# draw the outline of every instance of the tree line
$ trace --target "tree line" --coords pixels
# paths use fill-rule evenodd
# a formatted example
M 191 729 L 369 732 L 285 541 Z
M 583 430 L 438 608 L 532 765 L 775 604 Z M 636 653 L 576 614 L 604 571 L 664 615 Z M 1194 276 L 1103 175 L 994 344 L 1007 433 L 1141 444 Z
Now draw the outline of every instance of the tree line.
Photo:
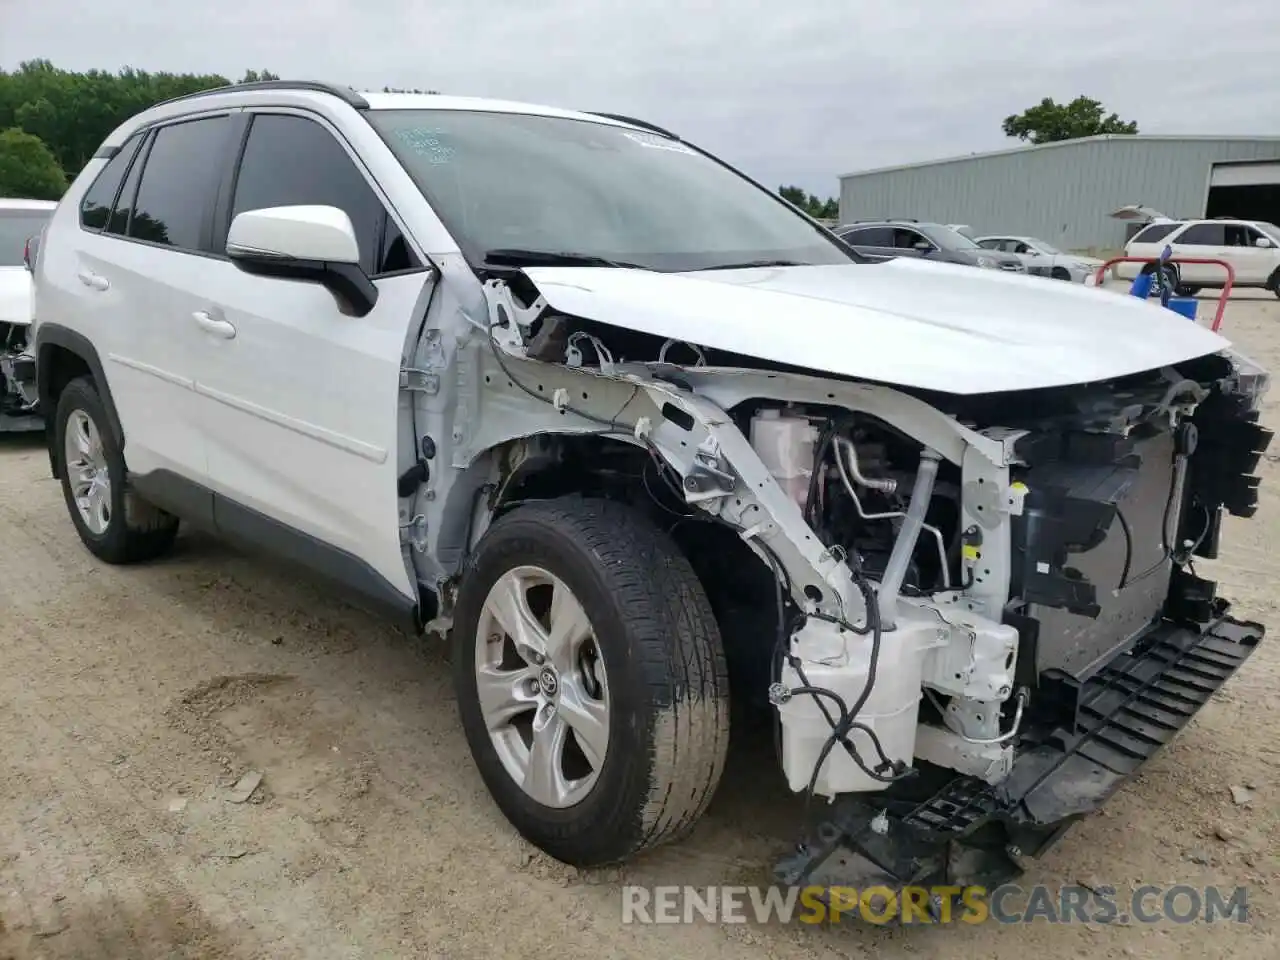
M 18 196 L 39 199 L 57 199 L 92 156 L 110 131 L 133 115 L 161 101 L 233 83 L 222 75 L 158 72 L 126 68 L 113 73 L 105 70 L 74 71 L 57 68 L 48 59 L 22 62 L 15 71 L 0 71 L 0 196 Z M 239 82 L 278 79 L 276 75 L 266 70 L 248 70 Z
M 0 196 L 58 199 L 112 129 L 144 109 L 168 99 L 231 84 L 233 80 L 217 74 L 154 72 L 136 69 L 74 71 L 57 68 L 48 59 L 22 62 L 14 72 L 0 70 Z M 1062 105 L 1048 98 L 1020 114 L 1005 118 L 1002 127 L 1006 135 L 1037 144 L 1104 133 L 1137 134 L 1137 125 L 1105 112 L 1100 101 L 1082 96 Z M 840 215 L 836 198 L 823 199 L 797 186 L 781 186 L 779 195 L 817 219 L 835 219 Z M 280 79 L 269 70 L 249 70 L 237 82 Z M 386 92 L 433 93 L 439 91 L 383 87 Z

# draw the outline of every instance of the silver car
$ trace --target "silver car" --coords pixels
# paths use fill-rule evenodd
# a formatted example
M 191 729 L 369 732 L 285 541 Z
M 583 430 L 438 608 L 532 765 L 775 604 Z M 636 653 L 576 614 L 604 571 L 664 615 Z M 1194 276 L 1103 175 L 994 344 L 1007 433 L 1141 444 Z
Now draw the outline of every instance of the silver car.
M 1095 274 L 1104 261 L 1098 259 L 1065 252 L 1040 239 L 1023 236 L 994 235 L 977 238 L 976 243 L 984 249 L 1015 255 L 1023 262 L 1029 274 L 1082 283 Z

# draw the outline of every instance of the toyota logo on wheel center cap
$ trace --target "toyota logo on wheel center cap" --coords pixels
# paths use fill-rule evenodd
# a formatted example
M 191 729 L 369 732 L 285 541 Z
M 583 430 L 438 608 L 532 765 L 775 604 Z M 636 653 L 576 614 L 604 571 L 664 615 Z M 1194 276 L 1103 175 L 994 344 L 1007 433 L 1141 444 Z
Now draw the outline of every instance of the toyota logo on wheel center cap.
M 540 687 L 544 696 L 551 698 L 555 697 L 558 691 L 558 678 L 554 670 L 546 666 L 540 673 L 538 678 Z

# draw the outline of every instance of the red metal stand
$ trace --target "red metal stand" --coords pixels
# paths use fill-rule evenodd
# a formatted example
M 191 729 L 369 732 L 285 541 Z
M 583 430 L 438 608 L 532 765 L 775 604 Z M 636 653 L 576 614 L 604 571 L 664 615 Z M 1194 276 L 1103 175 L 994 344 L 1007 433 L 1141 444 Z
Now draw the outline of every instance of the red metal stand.
M 1222 266 L 1226 273 L 1226 279 L 1211 328 L 1215 332 L 1219 331 L 1229 297 L 1233 287 L 1235 275 L 1233 267 L 1224 260 L 1213 258 L 1172 257 L 1162 262 L 1159 258 L 1123 256 L 1110 259 L 1098 268 L 1095 278 L 1095 286 L 1101 286 L 1104 275 L 1114 264 L 1125 262 L 1152 263 L 1166 262 L 1171 263 L 1206 264 Z

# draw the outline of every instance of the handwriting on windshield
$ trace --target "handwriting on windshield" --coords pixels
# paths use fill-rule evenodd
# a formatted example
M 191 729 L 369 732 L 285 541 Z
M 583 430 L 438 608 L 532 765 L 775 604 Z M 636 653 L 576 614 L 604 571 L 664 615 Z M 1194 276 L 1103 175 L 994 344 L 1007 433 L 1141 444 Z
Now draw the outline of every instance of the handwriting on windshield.
M 455 154 L 455 149 L 441 141 L 436 131 L 416 128 L 397 130 L 395 134 L 400 141 L 417 154 L 423 157 L 431 164 L 446 164 L 453 161 Z

